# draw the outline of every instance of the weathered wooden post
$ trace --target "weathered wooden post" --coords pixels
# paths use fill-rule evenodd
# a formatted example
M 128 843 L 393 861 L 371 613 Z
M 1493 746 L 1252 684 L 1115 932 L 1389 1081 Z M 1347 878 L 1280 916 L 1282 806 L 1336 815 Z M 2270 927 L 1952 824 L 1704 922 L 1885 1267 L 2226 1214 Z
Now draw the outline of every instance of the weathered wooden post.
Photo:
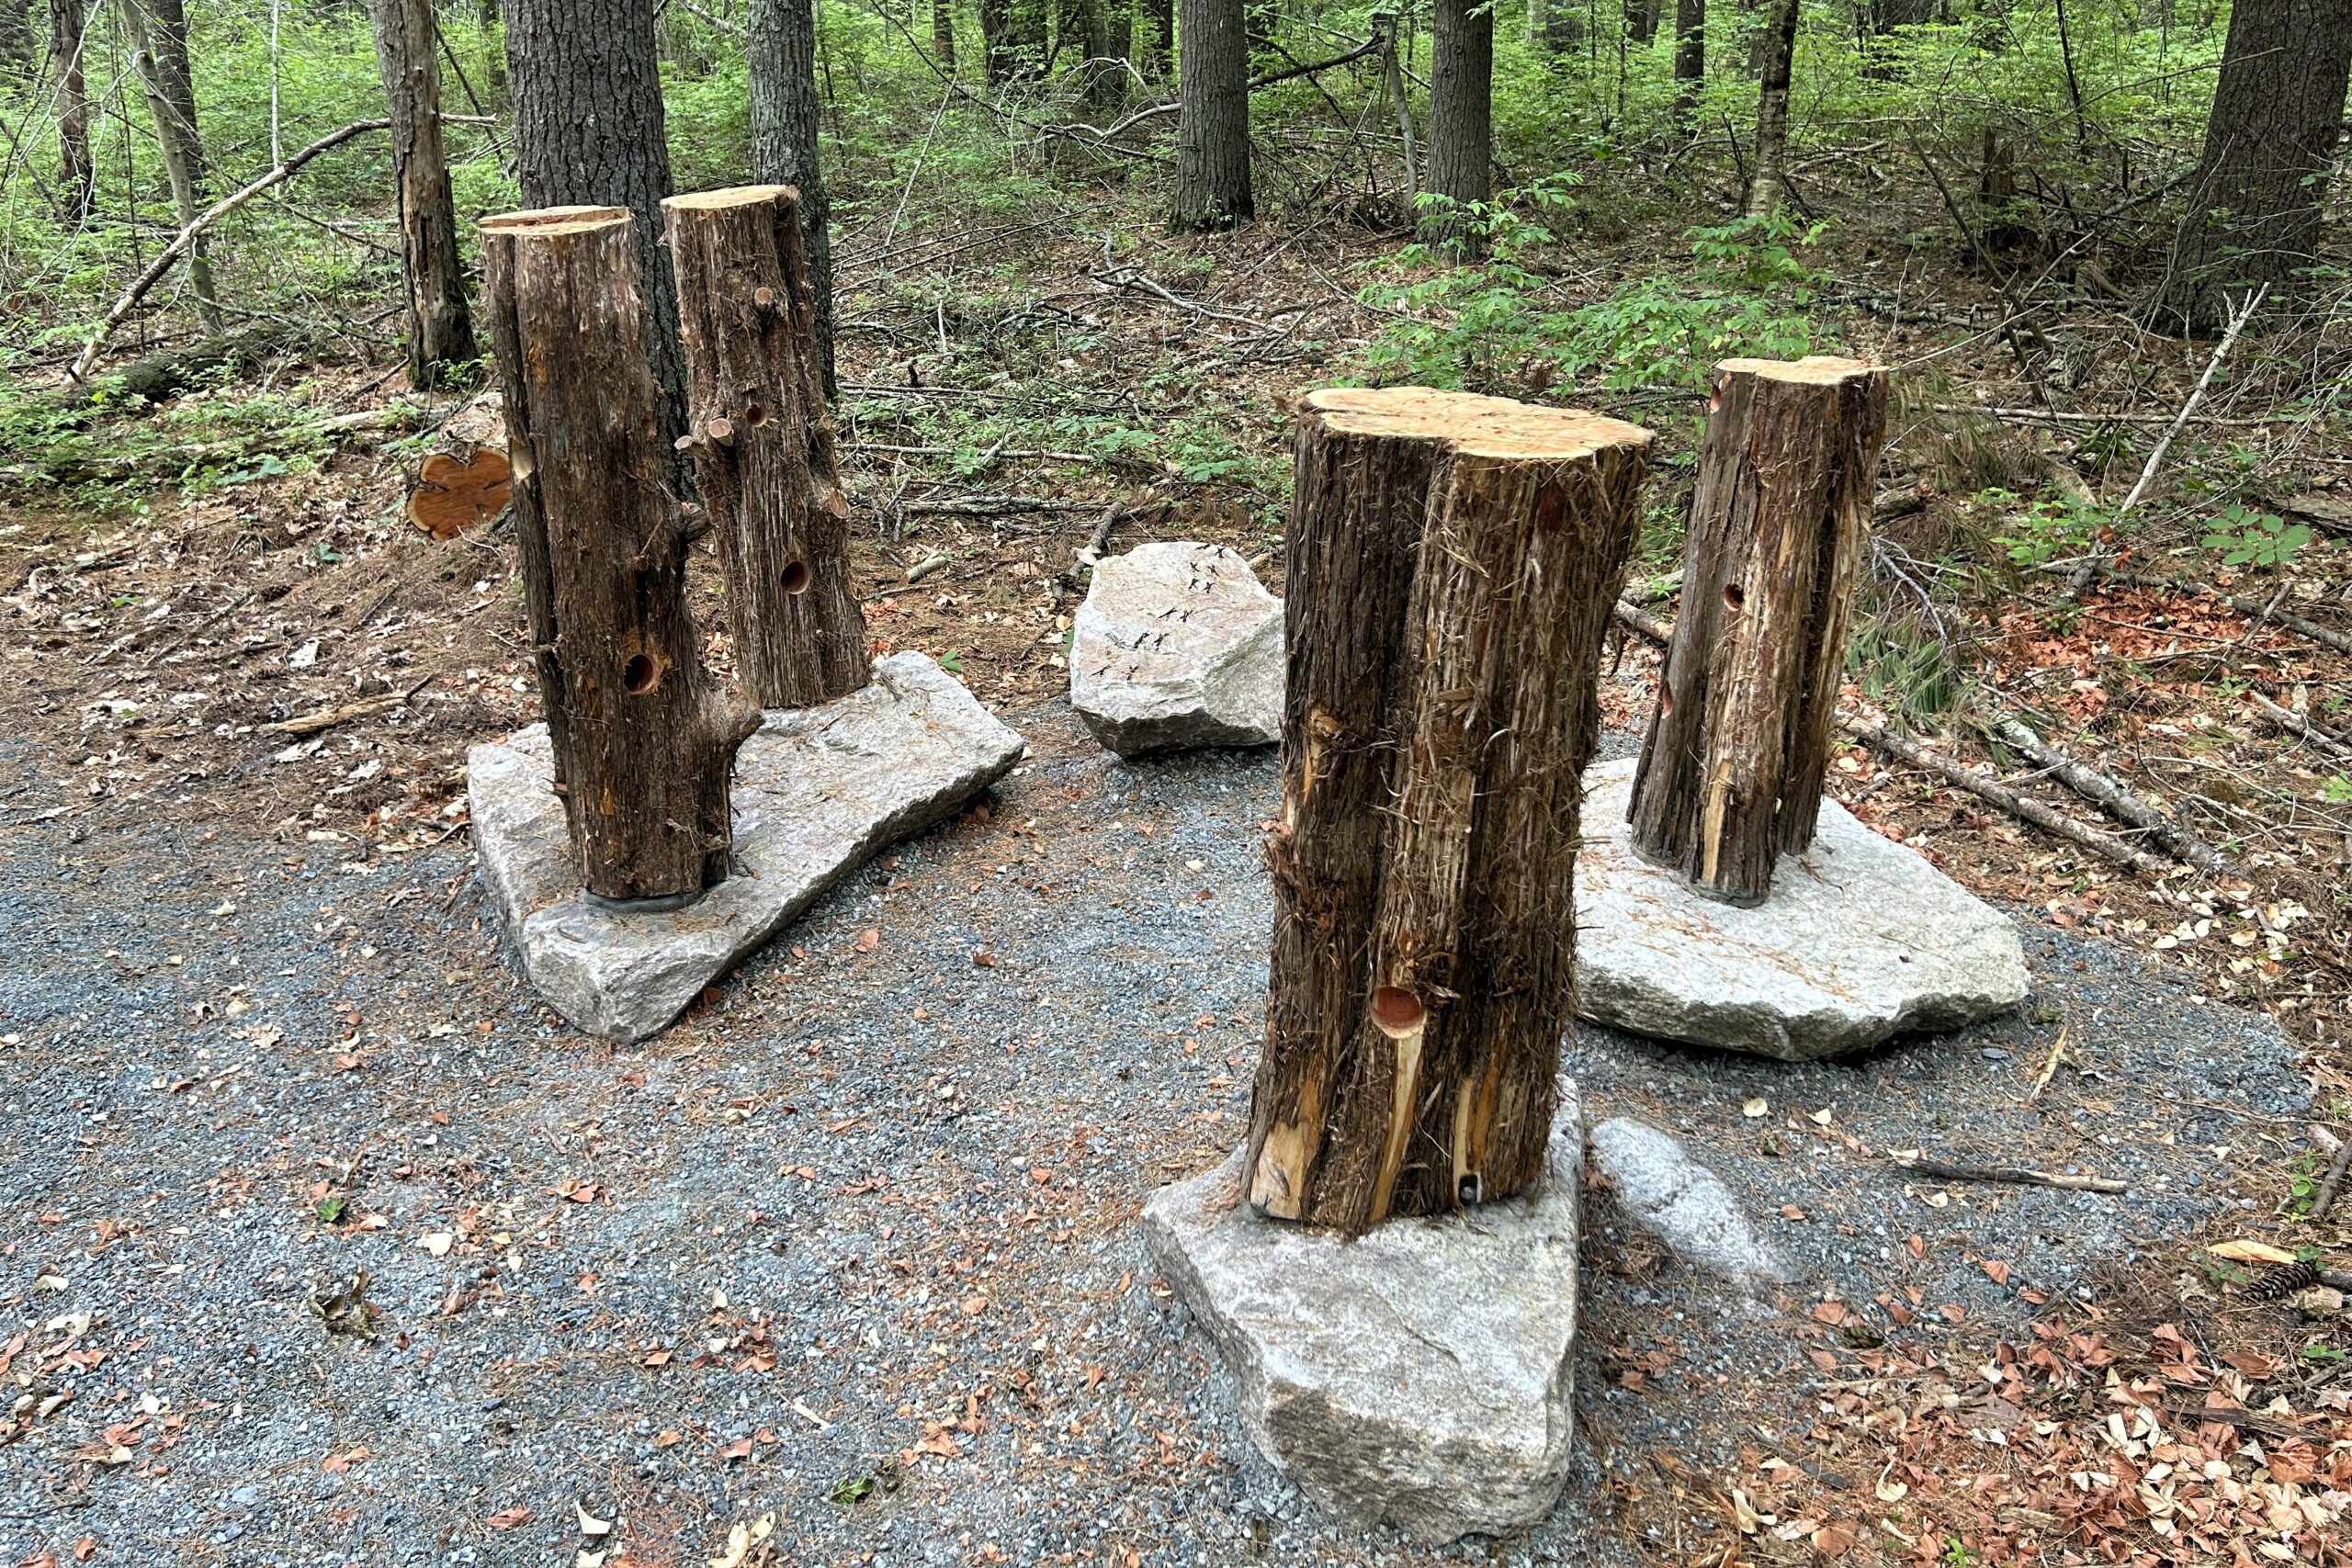
M 1885 371 L 1853 360 L 1815 356 L 1792 363 L 1735 358 L 1717 366 L 1689 525 L 1679 614 L 1628 809 L 1634 847 L 1643 857 L 1685 874 L 1694 891 L 1734 905 L 1755 906 L 1766 897 L 1779 856 L 1805 850 L 1815 834 L 1845 651 L 1849 603 L 1868 536 L 1884 423 Z
M 1359 1233 L 1392 1215 L 1427 1214 L 1521 1191 L 1544 1170 L 1561 1038 L 1569 1022 L 1580 775 L 1596 742 L 1598 652 L 1634 536 L 1650 433 L 1611 418 L 1424 389 L 1317 391 L 1301 408 L 1287 569 L 1287 682 L 1281 817 L 1268 841 L 1276 903 L 1265 1048 L 1256 1085 L 1243 1190 L 1261 1213 Z
M 484 299 L 503 389 L 515 525 L 534 660 L 572 848 L 590 900 L 627 908 L 676 907 L 726 878 L 731 836 L 729 777 L 736 750 L 761 722 L 758 708 L 707 671 L 684 592 L 689 525 L 662 481 L 669 455 L 662 440 L 628 209 L 589 207 L 522 211 L 483 219 Z
M 765 708 L 809 706 L 855 691 L 870 678 L 869 642 L 847 570 L 847 501 L 838 474 L 834 425 L 826 403 L 815 329 L 813 295 L 792 186 L 757 185 L 671 197 L 663 203 L 677 281 L 689 393 L 689 432 L 677 445 L 693 454 L 704 502 L 718 536 L 739 670 L 751 694 Z

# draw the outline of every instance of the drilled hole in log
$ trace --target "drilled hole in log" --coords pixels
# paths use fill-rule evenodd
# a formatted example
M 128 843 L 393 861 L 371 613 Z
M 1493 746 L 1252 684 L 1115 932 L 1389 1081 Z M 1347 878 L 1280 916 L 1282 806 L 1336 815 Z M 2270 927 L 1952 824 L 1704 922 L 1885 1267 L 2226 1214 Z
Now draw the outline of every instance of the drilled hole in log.
M 1459 1179 L 1457 1194 L 1459 1201 L 1464 1204 L 1474 1204 L 1481 1201 L 1482 1187 L 1481 1179 L 1477 1172 L 1464 1173 Z
M 806 592 L 810 584 L 810 572 L 806 561 L 793 560 L 787 564 L 782 575 L 782 587 L 786 593 L 795 595 Z
M 1740 610 L 1745 604 L 1745 590 L 1736 583 L 1726 583 L 1722 593 L 1726 606 L 1735 611 Z
M 1390 1036 L 1401 1036 L 1410 1033 L 1420 1027 L 1426 1018 L 1426 1008 L 1419 998 L 1408 990 L 1396 987 L 1383 987 L 1376 989 L 1372 998 L 1371 1009 L 1375 1024 Z
M 758 428 L 764 424 L 769 417 L 768 412 L 764 406 L 757 403 L 752 403 L 746 406 L 743 416 L 745 424 L 752 428 Z
M 631 657 L 625 664 L 622 674 L 624 687 L 631 694 L 642 695 L 653 691 L 660 683 L 662 672 L 661 662 L 652 655 L 640 653 Z

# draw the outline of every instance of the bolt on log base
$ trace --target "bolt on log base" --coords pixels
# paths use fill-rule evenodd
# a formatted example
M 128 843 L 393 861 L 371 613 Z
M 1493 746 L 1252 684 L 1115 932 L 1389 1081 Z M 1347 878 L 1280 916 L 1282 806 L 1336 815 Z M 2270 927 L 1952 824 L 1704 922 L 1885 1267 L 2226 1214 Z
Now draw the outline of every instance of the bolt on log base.
M 588 896 L 620 908 L 676 907 L 726 878 L 731 836 L 729 777 L 737 748 L 760 724 L 759 709 L 702 666 L 702 639 L 684 600 L 689 529 L 679 504 L 662 483 L 669 454 L 662 439 L 628 209 L 591 207 L 519 212 L 483 219 L 484 298 L 503 391 L 515 525 L 535 669 L 551 739 L 555 779 Z
M 1553 1116 L 1560 1042 L 1569 1024 L 1580 776 L 1598 738 L 1597 659 L 1638 525 L 1637 497 L 1652 438 L 1645 429 L 1603 417 L 1428 389 L 1319 391 L 1304 400 L 1295 442 L 1296 475 L 1286 553 L 1287 677 L 1282 815 L 1267 842 L 1276 903 L 1267 1027 L 1245 1166 L 1248 1198 L 1264 1214 L 1359 1233 L 1392 1216 L 1427 1214 L 1515 1194 L 1540 1178 Z
M 846 498 L 838 473 L 834 424 L 825 401 L 810 276 L 800 229 L 797 192 L 788 186 L 754 186 L 671 197 L 663 203 L 677 281 L 689 392 L 689 434 L 677 444 L 695 457 L 699 487 L 719 544 L 739 670 L 749 691 L 763 707 L 802 707 L 843 696 L 867 683 L 871 664 L 866 629 L 848 576 Z
M 1886 377 L 1883 367 L 1819 355 L 1792 363 L 1733 358 L 1717 366 L 1690 518 L 1679 612 L 1629 805 L 1632 845 L 1645 859 L 1684 874 L 1696 893 L 1737 906 L 1761 904 L 1781 854 L 1803 852 L 1813 841 L 1826 773 L 1854 582 L 1867 541 L 1884 423 Z

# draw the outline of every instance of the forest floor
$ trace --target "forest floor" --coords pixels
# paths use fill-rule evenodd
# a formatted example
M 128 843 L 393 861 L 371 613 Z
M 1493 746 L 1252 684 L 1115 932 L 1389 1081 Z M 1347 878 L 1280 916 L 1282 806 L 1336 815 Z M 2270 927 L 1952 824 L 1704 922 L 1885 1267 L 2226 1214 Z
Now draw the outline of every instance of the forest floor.
M 613 1548 L 610 1567 L 726 1557 L 727 1529 L 779 1512 L 759 1551 L 791 1562 L 1028 1562 L 1419 1561 L 1402 1542 L 1329 1531 L 1251 1455 L 1136 1255 L 1132 1220 L 1149 1188 L 1221 1155 L 1245 1117 L 1267 908 L 1254 837 L 1272 788 L 1266 757 L 1201 757 L 1130 769 L 1093 749 L 1062 701 L 1074 554 L 1114 506 L 1113 549 L 1158 537 L 1231 543 L 1280 591 L 1285 398 L 1351 368 L 1387 314 L 1351 292 L 1394 241 L 1317 221 L 1169 243 L 1138 222 L 1118 265 L 1064 213 L 844 241 L 843 425 L 866 610 L 877 647 L 932 652 L 1030 738 L 1035 755 L 991 803 L 858 875 L 659 1041 L 618 1051 L 561 1030 L 502 964 L 465 847 L 463 749 L 534 716 L 510 546 L 489 533 L 435 542 L 397 515 L 416 440 L 345 431 L 311 470 L 239 454 L 136 512 L 16 496 L 0 540 L 16 726 L 0 773 L 11 964 L 0 1002 L 0 1085 L 18 1142 L 0 1197 L 0 1376 L 40 1397 L 0 1416 L 0 1561 L 491 1562 Z M 2080 481 L 2118 495 L 2211 353 L 2146 337 L 2093 298 L 2016 323 L 1995 286 L 1861 235 L 1844 242 L 1821 340 L 1914 367 L 1885 471 L 1923 506 L 1885 525 L 1855 710 L 1900 706 L 1938 683 L 2023 711 L 2224 846 L 2232 873 L 2141 878 L 1855 747 L 1831 778 L 1855 813 L 2027 921 L 2039 990 L 2018 1019 L 1830 1067 L 1787 1068 L 1580 1034 L 1573 1061 L 1599 1111 L 1642 1114 L 1692 1138 L 1806 1265 L 1803 1292 L 1747 1312 L 1597 1218 L 1581 1398 L 1591 1441 L 1561 1517 L 1503 1561 L 1792 1561 L 2347 1560 L 2322 1496 L 2352 1489 L 2352 1325 L 2247 1299 L 2241 1268 L 2199 1248 L 2244 1238 L 2352 1257 L 2352 1202 L 2312 1226 L 2307 1116 L 2346 1120 L 2349 804 L 2326 794 L 2348 765 L 2278 728 L 2256 694 L 2346 732 L 2352 657 L 2207 592 L 2098 583 L 2076 604 L 1990 541 L 2028 528 L 1991 491 Z M 2286 326 L 2207 409 L 2181 454 L 2236 472 L 2244 502 L 2311 520 L 2316 536 L 2288 567 L 2225 569 L 2199 543 L 2220 500 L 2166 506 L 2127 561 L 2352 628 L 2352 484 L 2305 421 L 2268 420 L 2262 391 L 2305 348 Z M 1917 1190 L 1893 1210 L 1870 1162 L 1935 1131 L 1959 1154 L 2125 1170 L 2132 1196 Z M 1660 508 L 1671 508 L 1696 410 L 1674 394 L 1552 390 L 1661 430 Z M 1673 244 L 1630 231 L 1555 281 L 1566 298 L 1598 297 Z M 1639 732 L 1655 655 L 1629 638 L 1604 689 L 1614 731 Z M 322 412 L 387 406 L 379 371 L 323 368 L 307 395 Z M 2124 416 L 2103 426 L 1939 412 L 2040 404 L 2058 365 L 2067 405 Z M 377 1339 L 314 1303 L 367 1269 Z M 1058 456 L 1131 428 L 1148 458 Z M 1962 722 L 1937 745 L 2018 771 Z M 2018 787 L 2078 818 L 2097 811 L 2030 774 Z M 376 697 L 369 710 L 311 731 L 302 717 Z

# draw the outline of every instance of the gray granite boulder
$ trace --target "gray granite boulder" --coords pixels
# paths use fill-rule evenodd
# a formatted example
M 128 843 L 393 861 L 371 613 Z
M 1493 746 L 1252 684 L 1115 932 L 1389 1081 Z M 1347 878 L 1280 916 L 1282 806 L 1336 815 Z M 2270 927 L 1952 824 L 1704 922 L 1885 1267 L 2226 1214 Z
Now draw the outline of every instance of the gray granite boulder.
M 1194 543 L 1149 544 L 1095 564 L 1090 591 L 1075 619 L 1070 663 L 1072 705 L 1102 744 L 1127 758 L 1181 747 L 1267 745 L 1280 739 L 1284 680 L 1283 602 L 1266 592 L 1242 557 L 1227 547 Z
M 1573 1351 L 1577 1326 L 1583 1122 L 1572 1085 L 1565 1085 L 1544 1181 L 1535 1190 L 1442 1218 L 1394 1220 L 1352 1241 L 1258 1216 L 1241 1199 L 1239 1150 L 1218 1169 L 1162 1189 L 1148 1202 L 1142 1223 L 1148 1251 L 1227 1368 L 1243 1427 L 1265 1456 L 1322 1509 L 1358 1528 L 1386 1521 L 1430 1541 L 1522 1530 L 1549 1513 L 1566 1479 L 1573 1432 Z
M 1756 1234 L 1736 1197 L 1713 1171 L 1693 1160 L 1681 1144 L 1668 1134 L 1631 1119 L 1612 1118 L 1595 1126 L 1590 1138 L 1595 1168 L 1610 1181 L 1622 1210 L 1686 1262 L 1750 1289 L 1792 1278 L 1790 1269 Z
M 1917 853 L 1871 831 L 1834 801 L 1823 801 L 1815 842 L 1804 856 L 1782 858 L 1764 904 L 1746 909 L 1700 897 L 1678 875 L 1644 861 L 1633 850 L 1625 818 L 1635 762 L 1623 759 L 1589 769 L 1582 820 L 1586 836 L 1576 867 L 1577 1009 L 1585 1018 L 1638 1033 L 1787 1060 L 1813 1059 L 1868 1047 L 1902 1032 L 1957 1028 L 2012 1009 L 2027 995 L 2028 976 L 2018 931 L 2006 916 L 1960 887 Z
M 527 978 L 579 1030 L 626 1043 L 666 1028 L 707 985 L 761 946 L 843 874 L 884 846 L 939 822 L 1015 765 L 1025 743 L 925 655 L 900 652 L 878 662 L 866 687 L 820 707 L 772 712 L 738 754 L 733 783 L 736 874 L 686 908 L 662 913 L 602 911 L 584 904 L 560 800 L 551 793 L 552 758 L 544 724 L 469 752 L 469 789 L 474 836 L 485 881 Z

